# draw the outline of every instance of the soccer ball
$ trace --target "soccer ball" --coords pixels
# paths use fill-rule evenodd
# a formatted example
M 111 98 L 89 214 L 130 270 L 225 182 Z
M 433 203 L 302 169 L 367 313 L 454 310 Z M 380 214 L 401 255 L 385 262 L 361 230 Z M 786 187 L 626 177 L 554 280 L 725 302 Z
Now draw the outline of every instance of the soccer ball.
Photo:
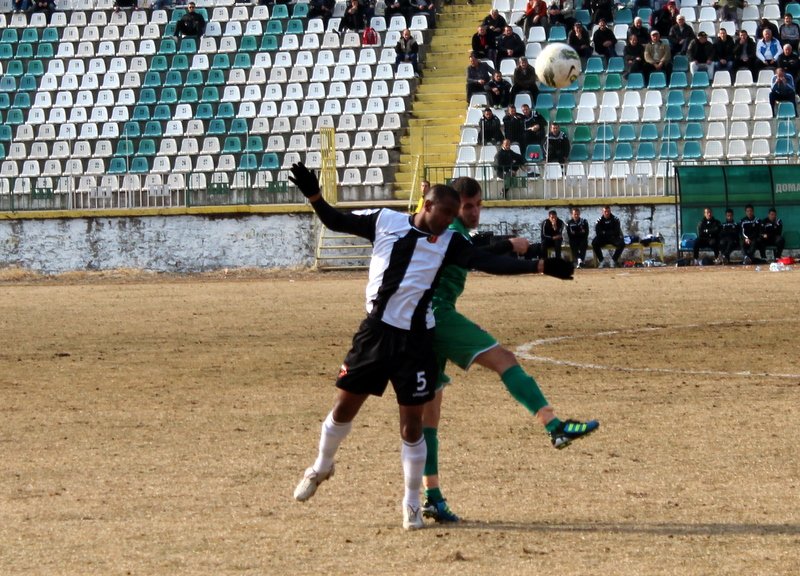
M 534 67 L 539 81 L 553 88 L 561 88 L 568 87 L 576 81 L 582 70 L 581 61 L 577 52 L 571 47 L 562 43 L 554 43 L 546 46 L 536 58 Z

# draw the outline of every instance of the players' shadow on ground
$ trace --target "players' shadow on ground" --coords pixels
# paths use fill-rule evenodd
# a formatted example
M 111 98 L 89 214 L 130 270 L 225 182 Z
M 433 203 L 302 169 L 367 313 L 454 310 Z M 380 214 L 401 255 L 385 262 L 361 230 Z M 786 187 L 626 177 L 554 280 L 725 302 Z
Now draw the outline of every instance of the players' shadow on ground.
M 583 522 L 555 523 L 534 522 L 464 521 L 456 525 L 450 524 L 440 526 L 468 530 L 535 532 L 612 533 L 671 535 L 704 535 L 715 536 L 738 535 L 771 535 L 800 536 L 800 524 L 717 523 L 699 523 L 695 524 L 667 522 L 662 523 L 650 522 Z

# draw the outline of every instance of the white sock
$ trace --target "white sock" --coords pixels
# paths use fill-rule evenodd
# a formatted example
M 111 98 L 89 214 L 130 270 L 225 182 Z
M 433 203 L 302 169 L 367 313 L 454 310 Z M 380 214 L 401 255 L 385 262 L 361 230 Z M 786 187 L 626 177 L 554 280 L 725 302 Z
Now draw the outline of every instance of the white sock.
M 401 458 L 404 472 L 405 490 L 403 505 L 418 508 L 420 505 L 420 491 L 422 483 L 422 479 L 427 453 L 427 446 L 423 435 L 417 442 L 410 444 L 404 440 L 401 449 Z
M 313 465 L 313 469 L 318 472 L 327 472 L 332 467 L 335 455 L 341 443 L 352 429 L 352 422 L 344 423 L 338 423 L 333 420 L 332 413 L 329 413 L 322 424 L 318 455 Z

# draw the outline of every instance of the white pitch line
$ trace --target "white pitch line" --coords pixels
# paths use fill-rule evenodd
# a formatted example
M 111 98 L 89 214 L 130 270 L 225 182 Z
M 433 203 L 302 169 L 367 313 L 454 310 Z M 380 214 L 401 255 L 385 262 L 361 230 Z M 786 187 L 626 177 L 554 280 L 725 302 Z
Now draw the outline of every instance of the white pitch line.
M 550 357 L 534 355 L 530 352 L 533 348 L 569 340 L 588 337 L 585 335 L 567 335 L 535 340 L 517 347 L 516 356 L 526 360 L 544 362 L 556 365 L 585 369 L 604 370 L 637 373 L 659 373 L 710 376 L 747 377 L 760 377 L 788 379 L 800 379 L 800 374 L 741 371 L 729 372 L 731 371 L 700 370 L 672 368 L 638 367 L 622 367 L 555 359 Z M 645 327 L 626 330 L 611 330 L 594 333 L 593 337 L 646 332 L 651 332 L 669 329 L 680 329 L 697 328 L 703 326 L 731 325 L 731 322 L 715 322 L 704 324 L 690 324 L 679 326 Z M 774 320 L 748 320 L 749 323 L 766 323 Z

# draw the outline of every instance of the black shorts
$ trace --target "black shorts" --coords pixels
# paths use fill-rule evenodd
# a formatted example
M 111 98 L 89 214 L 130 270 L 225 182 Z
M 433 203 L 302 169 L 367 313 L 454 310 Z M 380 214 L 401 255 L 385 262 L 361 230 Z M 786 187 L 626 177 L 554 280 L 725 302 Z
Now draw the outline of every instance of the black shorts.
M 418 405 L 426 403 L 434 397 L 438 366 L 433 349 L 433 330 L 414 332 L 398 329 L 376 320 L 365 319 L 354 336 L 352 347 L 345 359 L 336 382 L 336 386 L 351 393 L 382 396 L 390 380 L 393 385 L 399 405 Z

